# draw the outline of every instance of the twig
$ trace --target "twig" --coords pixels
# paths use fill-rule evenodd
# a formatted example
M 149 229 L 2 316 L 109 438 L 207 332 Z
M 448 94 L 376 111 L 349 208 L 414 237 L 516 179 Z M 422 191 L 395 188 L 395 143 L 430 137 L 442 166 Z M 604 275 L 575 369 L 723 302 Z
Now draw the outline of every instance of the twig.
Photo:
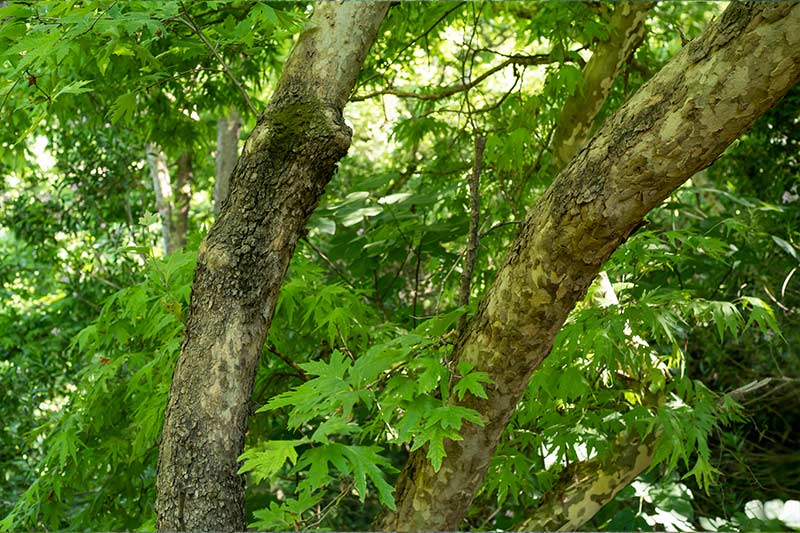
M 0 110 L 1 112 L 5 105 L 7 100 L 11 93 L 22 78 L 18 78 L 12 85 L 10 89 L 6 93 L 1 103 L 0 104 Z
M 272 346 L 267 345 L 267 350 L 273 354 L 277 356 L 285 363 L 292 368 L 298 373 L 298 377 L 303 381 L 308 381 L 308 377 L 305 371 L 295 362 L 292 359 L 278 351 Z
M 310 242 L 307 238 L 304 237 L 300 239 L 311 248 L 349 287 L 357 291 L 357 288 L 337 266 L 327 256 L 327 255 Z
M 421 234 L 420 240 L 415 252 L 417 257 L 415 272 L 415 283 L 412 310 L 412 320 L 415 328 L 417 325 L 417 307 L 419 291 L 420 274 L 421 256 L 421 252 L 423 236 Z
M 37 77 L 32 74 L 27 68 L 25 73 L 28 74 L 29 85 L 32 85 L 46 97 L 48 103 L 52 103 L 52 99 L 50 95 L 41 88 L 38 84 Z
M 250 111 L 256 116 L 259 116 L 247 93 L 237 78 L 233 74 L 228 65 L 217 51 L 215 46 L 213 46 L 204 34 L 201 29 L 194 24 L 183 2 L 181 1 L 182 9 L 187 18 L 179 17 L 175 17 L 172 19 L 184 24 L 192 30 L 203 42 L 216 58 L 228 76 L 238 89 L 242 95 Z
M 426 30 L 420 35 L 413 39 L 402 48 L 398 52 L 392 60 L 391 59 L 384 69 L 384 72 L 397 61 L 402 54 L 412 46 L 424 38 L 425 38 L 448 16 L 457 9 L 466 4 L 466 2 L 459 2 L 452 8 L 447 11 L 440 17 Z M 361 85 L 363 85 L 371 81 L 381 75 L 377 74 L 364 81 Z M 357 88 L 354 88 L 354 93 L 355 91 Z

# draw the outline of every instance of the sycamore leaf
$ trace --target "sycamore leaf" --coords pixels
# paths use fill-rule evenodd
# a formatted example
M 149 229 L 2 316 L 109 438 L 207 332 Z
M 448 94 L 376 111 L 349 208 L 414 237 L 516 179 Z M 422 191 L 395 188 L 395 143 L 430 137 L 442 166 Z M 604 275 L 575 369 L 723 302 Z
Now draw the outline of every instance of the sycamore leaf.
M 93 89 L 85 86 L 89 84 L 94 80 L 80 80 L 69 83 L 56 92 L 52 97 L 54 99 L 63 94 L 78 94 L 87 92 L 91 92 Z
M 288 460 L 291 464 L 295 464 L 298 456 L 295 447 L 304 442 L 301 440 L 274 440 L 267 442 L 263 449 L 253 448 L 249 449 L 239 456 L 239 460 L 243 462 L 241 467 L 237 473 L 241 474 L 252 471 L 255 482 L 258 483 L 263 480 L 270 478 L 279 471 Z
M 467 392 L 478 398 L 487 399 L 488 397 L 481 383 L 491 383 L 494 381 L 484 372 L 476 371 L 472 372 L 472 365 L 461 361 L 458 365 L 458 370 L 462 377 L 455 385 L 453 390 L 461 401 Z
M 125 93 L 118 97 L 108 113 L 113 124 L 118 124 L 122 122 L 129 122 L 132 118 L 136 109 L 136 93 Z

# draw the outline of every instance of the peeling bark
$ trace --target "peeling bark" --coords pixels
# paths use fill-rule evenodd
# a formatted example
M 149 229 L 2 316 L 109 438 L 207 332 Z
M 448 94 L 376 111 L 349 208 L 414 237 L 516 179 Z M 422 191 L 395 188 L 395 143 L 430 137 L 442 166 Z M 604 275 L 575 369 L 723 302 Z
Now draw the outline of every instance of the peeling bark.
M 251 393 L 258 361 L 275 307 L 278 292 L 298 239 L 341 157 L 347 153 L 352 137 L 341 113 L 354 85 L 364 58 L 390 5 L 386 2 L 319 3 L 284 67 L 278 86 L 247 142 L 232 174 L 230 192 L 218 218 L 199 249 L 189 315 L 180 357 L 174 372 L 161 443 L 157 484 L 157 526 L 160 531 L 241 531 L 245 529 L 244 478 L 238 474 L 238 458 L 243 448 Z
M 218 119 L 217 126 L 216 168 L 214 190 L 214 204 L 213 208 L 215 215 L 220 212 L 222 204 L 228 197 L 230 178 L 236 164 L 238 156 L 238 144 L 241 122 L 236 108 L 231 108 L 229 115 Z
M 588 138 L 595 118 L 608 97 L 614 82 L 621 68 L 632 56 L 643 40 L 645 32 L 644 24 L 648 11 L 652 8 L 653 2 L 625 2 L 616 5 L 608 27 L 610 37 L 606 41 L 599 43 L 583 70 L 583 90 L 575 93 L 568 98 L 560 114 L 552 139 L 556 166 L 559 170 L 565 166 Z
M 534 371 L 550 351 L 554 338 L 574 305 L 579 301 L 607 258 L 639 224 L 644 216 L 694 173 L 711 164 L 722 151 L 800 79 L 800 5 L 785 3 L 733 3 L 699 38 L 691 42 L 616 113 L 562 171 L 529 214 L 494 283 L 456 345 L 454 356 L 493 378 L 485 400 L 468 396 L 460 403 L 479 412 L 486 426 L 467 424 L 461 429 L 462 441 L 446 443 L 447 454 L 439 471 L 434 472 L 422 449 L 413 454 L 398 481 L 396 491 L 397 511 L 384 516 L 378 526 L 385 531 L 457 530 L 483 480 L 499 438 Z

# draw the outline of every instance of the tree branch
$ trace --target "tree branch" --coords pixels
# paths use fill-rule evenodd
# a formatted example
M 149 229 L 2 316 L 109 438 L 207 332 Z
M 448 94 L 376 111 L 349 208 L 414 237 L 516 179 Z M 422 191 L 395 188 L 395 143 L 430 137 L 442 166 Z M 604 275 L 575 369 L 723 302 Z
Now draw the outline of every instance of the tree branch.
M 467 249 L 464 260 L 464 269 L 462 273 L 459 297 L 459 306 L 469 305 L 471 280 L 473 274 L 479 242 L 479 224 L 480 220 L 479 203 L 479 182 L 482 169 L 482 160 L 487 138 L 477 133 L 474 144 L 474 167 L 469 179 L 470 209 L 470 224 Z M 467 319 L 462 315 L 460 325 Z
M 362 95 L 355 95 L 349 100 L 354 101 L 361 101 L 383 95 L 387 95 L 431 101 L 438 100 L 461 92 L 468 91 L 499 71 L 511 65 L 543 65 L 557 62 L 548 54 L 530 55 L 517 55 L 511 56 L 497 65 L 491 68 L 479 76 L 465 83 L 461 82 L 444 88 L 437 92 L 431 93 L 420 93 L 413 89 L 389 88 Z

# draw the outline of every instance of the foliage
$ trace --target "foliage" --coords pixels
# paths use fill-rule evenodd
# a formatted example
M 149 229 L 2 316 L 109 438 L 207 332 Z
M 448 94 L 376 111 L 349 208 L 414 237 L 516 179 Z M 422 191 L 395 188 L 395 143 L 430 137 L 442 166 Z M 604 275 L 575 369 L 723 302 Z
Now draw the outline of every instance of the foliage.
M 198 241 L 210 223 L 215 120 L 234 104 L 253 125 L 243 91 L 260 110 L 304 16 L 305 4 L 272 2 L 88 1 L 11 2 L 0 10 L 0 86 L 2 202 L 0 206 L 0 278 L 5 304 L 0 310 L 0 398 L 0 530 L 152 530 L 158 443 L 171 375 L 180 350 Z M 395 507 L 393 483 L 411 451 L 423 449 L 436 470 L 464 424 L 484 424 L 475 411 L 454 405 L 450 399 L 483 398 L 494 384 L 484 373 L 451 360 L 461 317 L 469 317 L 493 279 L 524 212 L 549 185 L 555 172 L 550 140 L 567 97 L 583 89 L 582 67 L 594 45 L 608 34 L 609 5 L 594 3 L 412 2 L 394 6 L 363 71 L 347 113 L 355 140 L 295 252 L 257 372 L 247 439 L 239 471 L 248 477 L 249 526 L 260 530 L 367 529 L 381 509 Z M 617 435 L 655 436 L 651 468 L 584 527 L 591 529 L 761 529 L 798 526 L 790 519 L 798 496 L 796 460 L 798 303 L 797 103 L 797 88 L 717 162 L 674 193 L 610 259 L 602 276 L 570 316 L 508 425 L 468 518 L 470 530 L 513 529 L 553 489 L 567 465 L 592 458 L 611 459 Z M 615 110 L 718 10 L 714 5 L 662 3 L 651 12 L 647 39 L 623 70 L 595 119 L 596 125 Z M 160 258 L 155 202 L 145 164 L 145 143 L 157 143 L 172 156 L 189 149 L 197 155 L 188 250 Z M 469 304 L 458 299 L 469 225 L 467 176 L 477 133 L 488 137 L 480 181 L 480 242 Z M 752 398 L 739 389 L 767 378 L 763 396 Z M 504 62 L 517 56 L 545 58 L 535 64 Z M 467 91 L 463 84 L 497 68 Z

